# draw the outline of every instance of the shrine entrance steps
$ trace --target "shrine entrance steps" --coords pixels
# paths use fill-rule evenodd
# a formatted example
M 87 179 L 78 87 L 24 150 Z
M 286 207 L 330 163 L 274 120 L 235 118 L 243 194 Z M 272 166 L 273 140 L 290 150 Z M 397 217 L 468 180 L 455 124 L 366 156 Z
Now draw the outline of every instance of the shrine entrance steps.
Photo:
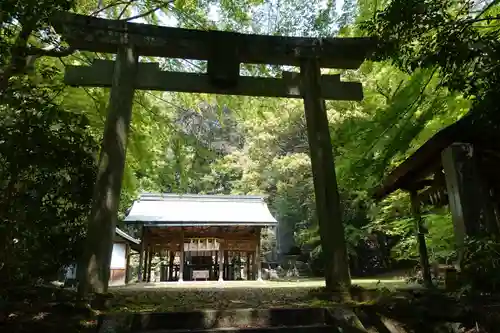
M 181 312 L 147 313 L 120 314 L 106 315 L 99 318 L 98 332 L 131 333 L 186 333 L 190 332 L 209 333 L 231 333 L 235 332 L 248 333 L 335 333 L 340 332 L 338 327 L 344 325 L 338 325 L 330 309 L 322 308 L 277 308 L 275 309 L 254 309 L 216 310 Z

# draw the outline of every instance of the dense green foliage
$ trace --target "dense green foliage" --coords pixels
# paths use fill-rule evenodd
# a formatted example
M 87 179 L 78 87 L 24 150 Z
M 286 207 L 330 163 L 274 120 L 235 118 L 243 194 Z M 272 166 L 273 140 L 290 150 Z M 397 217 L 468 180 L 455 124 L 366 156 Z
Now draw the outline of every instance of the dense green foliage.
M 18 45 L 29 10 L 39 5 L 28 1 L 21 9 L 14 0 L 0 4 L 2 29 L 0 64 L 3 78 L 8 77 L 13 82 L 21 82 L 14 63 L 25 56 L 30 48 L 51 46 L 56 51 L 31 53 L 52 55 L 65 49 L 64 44 L 56 43 L 39 30 L 47 28 L 44 19 L 56 9 L 72 7 L 76 12 L 124 20 L 133 19 L 199 29 L 214 29 L 294 36 L 361 36 L 373 34 L 382 40 L 374 61 L 366 61 L 358 71 L 342 71 L 343 79 L 363 82 L 365 98 L 362 102 L 327 102 L 328 115 L 342 201 L 345 230 L 353 272 L 358 274 L 391 267 L 396 261 L 417 259 L 416 243 L 407 195 L 397 192 L 382 203 L 373 203 L 370 194 L 387 173 L 439 130 L 457 120 L 472 107 L 479 110 L 499 108 L 491 102 L 498 89 L 498 26 L 495 22 L 499 7 L 496 3 L 479 6 L 467 1 L 345 0 L 341 6 L 333 1 L 278 1 L 264 2 L 256 0 L 230 1 L 81 1 L 74 2 L 42 3 L 43 15 L 30 26 L 29 39 Z M 135 94 L 133 121 L 122 193 L 121 215 L 141 190 L 182 193 L 266 194 L 273 213 L 281 224 L 279 242 L 285 248 L 296 245 L 311 253 L 314 268 L 321 271 L 322 261 L 315 210 L 310 160 L 302 101 L 294 100 L 149 92 L 140 91 Z M 79 167 L 80 178 L 66 181 L 68 187 L 51 185 L 66 197 L 68 207 L 77 207 L 73 214 L 57 211 L 59 231 L 81 236 L 82 218 L 90 201 L 91 165 L 77 161 L 89 160 L 94 143 L 101 139 L 109 91 L 104 89 L 63 87 L 61 74 L 66 64 L 84 64 L 107 55 L 62 51 L 63 59 L 45 58 L 38 68 L 49 66 L 54 72 L 35 88 L 24 82 L 17 98 L 8 101 L 2 89 L 2 112 L 7 120 L 9 113 L 21 112 L 27 116 L 17 118 L 16 126 L 25 133 L 40 128 L 45 139 L 22 138 L 26 147 L 38 142 L 46 153 L 39 159 L 28 159 L 25 166 L 17 159 L 27 157 L 2 148 L 0 157 L 27 172 L 35 168 L 51 177 L 62 177 L 58 170 Z M 451 219 L 446 209 L 426 211 L 427 237 L 431 260 L 446 261 L 453 255 L 453 239 Z M 170 59 L 150 59 L 160 62 L 163 69 L 202 72 L 207 64 L 197 61 Z M 277 76 L 282 69 L 276 66 L 241 65 L 245 75 Z M 53 225 L 36 208 L 32 212 L 41 221 L 30 225 L 34 237 L 47 232 Z M 80 248 L 68 241 L 63 248 L 73 250 L 57 257 L 66 264 Z M 41 116 L 46 124 L 65 123 L 63 133 L 29 119 Z M 59 156 L 71 146 L 76 159 L 66 159 Z M 82 186 L 77 198 L 70 195 L 76 182 Z M 40 189 L 37 198 L 44 192 L 44 179 L 34 182 Z M 69 125 L 84 117 L 90 125 Z M 21 201 L 16 202 L 11 209 L 20 209 Z M 37 107 L 25 105 L 37 102 Z
M 54 93 L 51 88 L 44 88 L 40 82 L 36 86 L 30 79 L 15 81 L 15 92 L 6 91 L 4 102 L 0 107 L 2 118 L 0 125 L 0 175 L 1 179 L 0 198 L 0 242 L 4 245 L 0 255 L 0 281 L 5 287 L 11 283 L 32 282 L 40 278 L 53 278 L 60 268 L 78 258 L 82 249 L 93 186 L 95 179 L 95 155 L 97 151 L 96 141 L 88 134 L 88 122 L 85 116 L 66 112 L 54 103 Z M 51 73 L 44 72 L 47 81 L 51 79 Z
M 472 239 L 468 239 L 466 243 L 466 249 L 463 260 L 464 261 L 461 276 L 465 286 L 473 290 L 480 290 L 490 292 L 498 292 L 500 285 L 499 270 L 500 272 L 500 244 L 497 239 L 494 239 L 490 237 L 482 237 L 484 238 Z

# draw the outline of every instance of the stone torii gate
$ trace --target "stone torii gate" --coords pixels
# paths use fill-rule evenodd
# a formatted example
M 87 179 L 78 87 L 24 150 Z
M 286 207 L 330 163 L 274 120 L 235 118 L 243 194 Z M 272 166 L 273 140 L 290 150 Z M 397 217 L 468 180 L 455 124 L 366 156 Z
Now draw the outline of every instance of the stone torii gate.
M 357 69 L 373 47 L 372 40 L 365 38 L 302 38 L 255 35 L 216 31 L 202 31 L 123 22 L 61 12 L 51 21 L 56 30 L 73 49 L 88 51 L 117 54 L 115 61 L 95 60 L 91 66 L 70 66 L 66 68 L 65 83 L 74 86 L 111 87 L 110 98 L 104 132 L 83 264 L 80 274 L 80 292 L 84 294 L 91 290 L 98 293 L 107 292 L 113 232 L 116 224 L 118 207 L 125 161 L 127 139 L 129 131 L 134 93 L 135 89 L 276 97 L 303 98 L 314 182 L 317 212 L 323 249 L 329 258 L 326 269 L 327 286 L 346 288 L 350 283 L 337 184 L 325 104 L 324 100 L 359 100 L 363 98 L 361 83 L 340 81 L 340 75 L 321 75 L 320 68 Z M 157 63 L 139 62 L 139 56 L 146 56 L 203 60 L 208 61 L 206 74 L 161 71 Z M 241 77 L 240 72 L 240 63 L 300 66 L 300 73 L 283 72 L 281 78 Z

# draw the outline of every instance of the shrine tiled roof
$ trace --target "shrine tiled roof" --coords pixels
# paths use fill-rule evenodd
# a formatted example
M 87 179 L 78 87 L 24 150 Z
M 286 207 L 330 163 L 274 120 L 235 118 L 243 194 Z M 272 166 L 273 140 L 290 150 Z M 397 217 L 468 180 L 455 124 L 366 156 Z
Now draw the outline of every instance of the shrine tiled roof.
M 235 195 L 200 195 L 184 194 L 186 195 L 144 193 L 133 204 L 124 221 L 128 223 L 137 223 L 154 226 L 226 226 L 237 225 L 260 226 L 272 226 L 278 223 L 272 215 L 263 197 L 259 196 Z

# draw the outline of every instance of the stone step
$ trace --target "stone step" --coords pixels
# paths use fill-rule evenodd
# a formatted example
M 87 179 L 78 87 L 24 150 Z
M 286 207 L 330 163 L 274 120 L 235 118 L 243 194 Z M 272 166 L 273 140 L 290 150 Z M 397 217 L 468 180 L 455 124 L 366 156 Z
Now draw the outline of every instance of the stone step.
M 99 327 L 114 327 L 116 332 L 138 332 L 156 330 L 202 330 L 222 328 L 236 329 L 251 328 L 267 328 L 289 326 L 306 326 L 323 325 L 327 323 L 328 314 L 325 308 L 276 308 L 272 309 L 243 309 L 221 310 L 213 310 L 182 312 L 146 313 L 114 314 L 99 316 Z
M 321 324 L 319 325 L 291 326 L 263 327 L 253 327 L 241 328 L 235 327 L 215 328 L 211 328 L 200 330 L 166 330 L 162 329 L 158 330 L 138 331 L 141 333 L 206 333 L 339 333 L 334 327 L 327 325 Z

